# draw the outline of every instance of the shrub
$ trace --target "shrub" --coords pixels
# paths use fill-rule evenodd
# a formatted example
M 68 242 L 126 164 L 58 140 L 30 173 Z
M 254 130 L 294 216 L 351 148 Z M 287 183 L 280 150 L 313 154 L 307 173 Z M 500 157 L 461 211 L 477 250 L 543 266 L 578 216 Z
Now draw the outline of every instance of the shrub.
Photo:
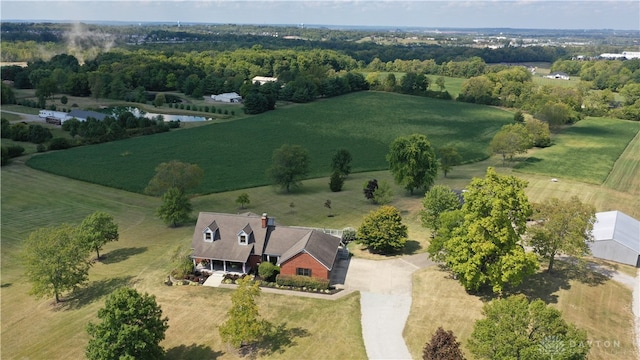
M 268 262 L 263 262 L 259 265 L 258 270 L 258 272 L 261 278 L 267 281 L 272 282 L 276 275 L 278 275 L 280 271 L 280 267 L 275 265 L 270 262 L 266 261 Z
M 70 141 L 68 139 L 64 138 L 57 137 L 52 139 L 51 140 L 48 147 L 49 150 L 61 150 L 70 148 L 72 145 Z
M 19 145 L 11 145 L 7 147 L 7 149 L 8 157 L 11 158 L 17 157 L 23 154 L 25 150 L 24 147 L 23 147 Z
M 36 148 L 37 152 L 45 152 L 46 150 L 46 146 L 43 144 L 38 144 Z
M 342 241 L 345 245 L 352 241 L 356 240 L 357 236 L 357 232 L 355 229 L 351 228 L 344 228 L 343 231 L 342 237 Z
M 333 192 L 337 192 L 341 191 L 344 184 L 344 178 L 338 171 L 334 171 L 331 176 L 329 186 L 331 191 Z
M 9 162 L 8 150 L 6 146 L 2 146 L 1 149 L 1 155 L 0 162 L 0 166 L 4 166 L 8 164 Z
M 329 280 L 311 277 L 303 276 L 299 276 L 281 275 L 281 274 L 276 277 L 276 281 L 277 285 L 282 286 L 288 286 L 302 288 L 304 287 L 317 290 L 324 290 L 329 288 Z

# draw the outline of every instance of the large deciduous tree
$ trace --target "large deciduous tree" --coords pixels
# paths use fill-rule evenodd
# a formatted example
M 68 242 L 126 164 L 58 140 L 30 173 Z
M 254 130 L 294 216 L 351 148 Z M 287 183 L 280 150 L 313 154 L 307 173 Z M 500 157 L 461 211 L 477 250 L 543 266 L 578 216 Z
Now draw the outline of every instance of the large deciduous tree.
M 333 172 L 337 172 L 343 177 L 347 177 L 351 173 L 351 169 L 352 155 L 348 150 L 344 149 L 337 149 L 332 158 L 331 168 Z
M 421 221 L 423 226 L 430 228 L 434 234 L 438 231 L 440 224 L 439 218 L 441 213 L 458 209 L 462 206 L 459 196 L 448 187 L 443 185 L 434 185 L 426 194 L 422 201 L 423 208 L 420 212 Z
M 118 226 L 111 215 L 101 211 L 96 211 L 83 220 L 78 229 L 78 235 L 81 242 L 91 250 L 96 251 L 96 258 L 100 260 L 100 254 L 99 252 L 105 244 L 112 241 L 116 241 L 119 239 Z
M 486 318 L 477 320 L 469 341 L 469 347 L 471 351 L 477 358 L 494 360 L 507 359 L 523 359 L 540 360 L 563 359 L 586 359 L 589 351 L 589 346 L 586 332 L 566 323 L 560 311 L 547 305 L 540 299 L 529 302 L 524 295 L 516 295 L 503 299 L 499 299 L 484 305 L 483 312 Z
M 550 131 L 549 124 L 535 118 L 531 118 L 526 120 L 525 126 L 531 136 L 533 146 L 540 147 L 540 148 L 547 147 L 551 145 L 551 136 Z
M 168 162 L 159 164 L 156 168 L 156 173 L 153 178 L 149 181 L 148 185 L 145 189 L 145 193 L 153 195 L 161 195 L 170 188 L 174 187 L 184 192 L 191 188 L 197 187 L 200 183 L 204 175 L 203 170 L 196 164 L 188 164 L 175 160 Z
M 90 339 L 85 352 L 88 359 L 92 360 L 115 359 L 147 359 L 152 360 L 164 358 L 164 350 L 159 344 L 165 337 L 165 333 L 168 327 L 168 318 L 162 316 L 162 312 L 153 295 L 141 294 L 134 289 L 125 287 L 117 290 L 108 297 L 103 308 L 98 311 L 98 318 L 102 321 L 97 324 L 89 323 L 87 329 Z
M 56 227 L 40 228 L 32 232 L 25 242 L 23 257 L 25 269 L 25 277 L 32 285 L 31 294 L 40 297 L 53 295 L 57 304 L 60 300 L 61 293 L 75 288 L 87 280 L 90 264 L 88 260 L 89 250 L 79 240 L 76 229 L 69 224 L 63 224 Z
M 591 233 L 595 219 L 595 207 L 583 203 L 574 195 L 568 201 L 562 201 L 556 198 L 552 198 L 534 206 L 534 213 L 533 217 L 535 221 L 529 228 L 529 243 L 537 254 L 549 261 L 548 272 L 552 272 L 555 256 L 559 254 L 564 254 L 574 256 L 582 256 L 589 253 L 588 243 L 593 238 Z
M 427 190 L 433 185 L 438 169 L 438 164 L 435 153 L 429 141 L 425 135 L 419 134 L 413 134 L 409 136 L 396 138 L 390 146 L 390 151 L 387 156 L 390 168 L 396 182 L 403 186 L 413 194 L 414 189 L 422 189 Z
M 455 229 L 452 237 L 444 243 L 445 262 L 467 290 L 478 290 L 487 284 L 496 293 L 501 293 L 504 287 L 508 285 L 516 286 L 522 282 L 524 278 L 535 273 L 538 267 L 538 262 L 535 254 L 526 252 L 522 244 L 522 235 L 526 232 L 526 220 L 532 213 L 532 207 L 524 191 L 527 182 L 512 176 L 500 175 L 491 166 L 487 171 L 485 178 L 476 178 L 472 180 L 464 194 L 465 203 L 462 207 L 464 219 L 461 225 Z
M 392 206 L 383 206 L 373 211 L 366 216 L 357 232 L 357 242 L 366 246 L 370 251 L 378 253 L 392 253 L 397 252 L 403 248 L 407 240 L 407 226 L 402 223 L 402 218 L 398 209 Z
M 502 127 L 496 134 L 491 141 L 489 146 L 490 150 L 493 154 L 500 154 L 503 158 L 503 162 L 507 160 L 507 159 L 511 161 L 516 154 L 522 153 L 526 153 L 527 150 L 533 146 L 533 143 L 531 135 L 523 124 L 509 124 Z
M 464 360 L 463 354 L 460 348 L 460 344 L 451 330 L 445 331 L 441 326 L 436 331 L 429 342 L 426 343 L 423 349 L 423 360 Z
M 454 146 L 445 146 L 437 150 L 437 155 L 439 162 L 440 168 L 443 172 L 444 176 L 447 177 L 448 172 L 455 166 L 460 165 L 462 158 Z
M 273 152 L 272 161 L 272 165 L 267 171 L 267 175 L 273 180 L 275 184 L 280 186 L 286 190 L 286 192 L 290 192 L 291 188 L 299 186 L 300 180 L 309 174 L 310 160 L 308 150 L 299 145 L 294 145 L 284 144 Z
M 219 328 L 219 332 L 222 340 L 237 348 L 255 343 L 261 340 L 267 335 L 271 328 L 271 324 L 265 320 L 260 318 L 255 298 L 260 295 L 260 288 L 258 282 L 254 282 L 248 277 L 238 281 L 238 286 L 231 297 L 232 305 L 228 312 L 228 318 Z
M 156 215 L 167 224 L 175 227 L 183 222 L 188 221 L 192 210 L 192 206 L 189 200 L 183 191 L 175 187 L 172 187 L 167 190 L 162 197 L 162 204 L 156 211 Z

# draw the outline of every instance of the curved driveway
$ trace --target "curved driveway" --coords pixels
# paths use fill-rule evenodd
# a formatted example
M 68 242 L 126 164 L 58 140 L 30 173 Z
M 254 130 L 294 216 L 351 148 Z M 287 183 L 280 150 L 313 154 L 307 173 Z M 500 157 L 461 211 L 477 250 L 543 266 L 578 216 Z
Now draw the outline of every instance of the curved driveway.
M 425 253 L 388 260 L 381 261 L 352 258 L 350 260 L 344 286 L 348 290 L 359 290 L 361 294 L 361 317 L 363 337 L 368 359 L 412 359 L 402 336 L 403 330 L 410 311 L 412 296 L 412 273 L 418 269 L 436 264 L 429 259 L 429 255 Z

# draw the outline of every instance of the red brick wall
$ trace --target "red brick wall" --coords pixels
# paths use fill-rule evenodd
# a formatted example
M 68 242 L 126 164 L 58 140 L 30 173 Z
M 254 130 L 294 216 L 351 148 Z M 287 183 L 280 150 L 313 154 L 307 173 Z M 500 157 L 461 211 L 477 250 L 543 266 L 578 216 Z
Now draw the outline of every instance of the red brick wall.
M 312 277 L 320 278 L 325 279 L 329 279 L 330 273 L 326 268 L 307 253 L 301 253 L 286 261 L 281 266 L 280 274 L 287 275 L 296 275 L 296 268 L 304 268 L 311 269 L 311 273 Z

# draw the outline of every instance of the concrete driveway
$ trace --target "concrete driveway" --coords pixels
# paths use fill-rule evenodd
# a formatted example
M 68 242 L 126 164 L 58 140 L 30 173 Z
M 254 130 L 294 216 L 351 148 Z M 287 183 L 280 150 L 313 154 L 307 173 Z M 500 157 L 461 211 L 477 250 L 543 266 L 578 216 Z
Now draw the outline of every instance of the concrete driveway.
M 363 336 L 368 359 L 412 359 L 402 336 L 403 330 L 410 311 L 412 295 L 412 273 L 418 269 L 436 264 L 429 259 L 428 254 L 418 254 L 395 259 L 378 261 L 353 258 L 349 261 L 344 287 L 348 290 L 357 290 L 361 292 L 361 317 Z

